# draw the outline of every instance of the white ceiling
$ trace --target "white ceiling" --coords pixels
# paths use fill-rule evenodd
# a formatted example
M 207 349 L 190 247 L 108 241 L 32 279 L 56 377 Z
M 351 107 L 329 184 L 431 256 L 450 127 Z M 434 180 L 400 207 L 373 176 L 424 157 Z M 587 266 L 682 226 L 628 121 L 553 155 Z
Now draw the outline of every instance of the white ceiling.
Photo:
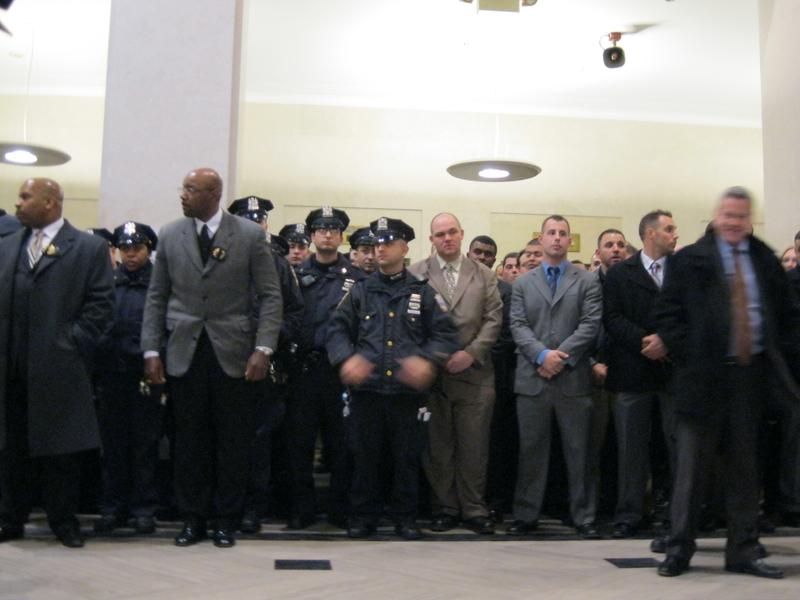
M 476 13 L 474 6 L 453 0 L 245 0 L 244 96 L 250 101 L 565 115 L 752 126 L 760 126 L 758 0 L 543 0 L 519 13 Z M 0 35 L 0 93 L 25 93 L 32 32 L 34 56 L 30 85 L 32 93 L 98 96 L 104 91 L 109 0 L 17 0 L 0 18 L 14 33 L 13 37 Z M 622 39 L 628 64 L 612 71 L 603 67 L 599 39 L 607 32 L 632 24 L 650 24 L 654 27 Z

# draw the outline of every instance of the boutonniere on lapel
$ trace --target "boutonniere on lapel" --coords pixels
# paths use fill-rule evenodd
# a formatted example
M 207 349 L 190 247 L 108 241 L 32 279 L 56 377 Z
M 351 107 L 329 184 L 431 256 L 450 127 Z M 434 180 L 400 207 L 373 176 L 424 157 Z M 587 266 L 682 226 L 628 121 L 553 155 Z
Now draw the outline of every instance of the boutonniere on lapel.
M 43 253 L 45 255 L 49 257 L 53 257 L 58 255 L 59 253 L 59 248 L 51 242 L 45 249 Z
M 211 256 L 216 260 L 220 262 L 225 261 L 227 253 L 225 249 L 220 247 L 214 247 L 211 251 Z

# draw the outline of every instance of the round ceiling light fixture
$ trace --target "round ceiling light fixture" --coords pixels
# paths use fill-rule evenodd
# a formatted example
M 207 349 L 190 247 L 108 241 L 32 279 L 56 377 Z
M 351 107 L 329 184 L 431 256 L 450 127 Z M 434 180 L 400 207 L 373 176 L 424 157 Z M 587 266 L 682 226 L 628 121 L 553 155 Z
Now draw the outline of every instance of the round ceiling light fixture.
M 4 142 L 0 142 L 0 163 L 27 166 L 52 166 L 64 164 L 71 159 L 70 155 L 58 150 L 51 148 L 23 143 Z
M 460 179 L 483 182 L 497 182 L 516 181 L 533 178 L 541 173 L 541 168 L 533 164 L 524 162 L 496 159 L 466 161 L 454 164 L 447 168 L 449 174 Z

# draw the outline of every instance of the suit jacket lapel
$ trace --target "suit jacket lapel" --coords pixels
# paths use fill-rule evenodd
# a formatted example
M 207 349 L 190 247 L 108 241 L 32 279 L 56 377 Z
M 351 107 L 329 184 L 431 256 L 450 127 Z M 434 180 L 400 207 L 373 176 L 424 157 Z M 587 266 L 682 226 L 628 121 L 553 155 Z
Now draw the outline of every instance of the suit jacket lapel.
M 461 265 L 459 273 L 458 282 L 455 289 L 452 300 L 450 304 L 452 308 L 458 303 L 474 276 L 477 269 L 477 267 L 468 257 L 462 257 Z
M 427 277 L 429 285 L 448 302 L 446 292 L 447 286 L 442 272 L 438 264 L 437 256 L 433 256 L 426 259 L 427 269 Z
M 219 227 L 212 240 L 211 254 L 203 268 L 203 274 L 210 272 L 220 262 L 224 259 L 224 253 L 220 258 L 216 258 L 213 254 L 215 249 L 219 249 L 225 253 L 229 252 L 230 240 L 233 233 L 233 219 L 237 218 L 223 211 L 222 219 Z M 198 257 L 199 255 L 199 245 L 198 247 Z M 267 243 L 265 237 L 264 242 Z
M 653 292 L 658 293 L 659 289 L 652 277 L 645 268 L 641 258 L 641 251 L 635 255 L 636 257 L 635 263 L 627 266 L 631 269 L 632 280 L 637 284 Z M 667 275 L 665 271 L 663 275 Z
M 532 272 L 532 276 L 535 286 L 546 300 L 551 304 L 553 303 L 553 296 L 547 281 L 544 266 L 539 266 Z
M 197 233 L 196 231 L 194 219 L 190 218 L 187 218 L 183 228 L 183 242 L 189 258 L 192 263 L 198 270 L 203 271 L 204 267 L 200 253 Z
M 55 262 L 71 250 L 76 237 L 77 231 L 67 220 L 50 243 L 42 249 L 42 255 L 35 267 L 33 277 L 37 279 Z
M 577 268 L 570 264 L 560 278 L 558 284 L 552 303 L 555 304 L 563 297 L 567 290 L 575 284 L 578 278 L 577 275 Z

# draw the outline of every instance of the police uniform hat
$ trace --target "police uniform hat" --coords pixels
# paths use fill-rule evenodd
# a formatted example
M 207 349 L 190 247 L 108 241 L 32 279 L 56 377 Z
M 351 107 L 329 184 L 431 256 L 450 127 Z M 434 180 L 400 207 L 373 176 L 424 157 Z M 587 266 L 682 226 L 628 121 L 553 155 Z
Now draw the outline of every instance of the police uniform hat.
M 279 236 L 291 243 L 302 243 L 306 245 L 310 245 L 310 237 L 307 226 L 303 223 L 298 223 L 294 224 L 290 224 L 283 227 L 279 232 Z
M 376 243 L 384 243 L 400 239 L 409 242 L 416 238 L 413 228 L 408 225 L 400 219 L 395 219 L 382 217 L 370 223 L 370 228 L 375 237 Z
M 355 230 L 349 237 L 349 242 L 352 249 L 357 249 L 358 247 L 363 245 L 368 246 L 375 246 L 375 239 L 370 227 L 364 227 Z
M 115 241 L 114 236 L 108 229 L 104 228 L 90 228 L 86 230 L 87 233 L 98 236 L 103 238 L 107 241 L 110 246 L 115 246 Z
M 289 252 L 289 243 L 282 237 L 278 235 L 267 232 L 266 234 L 268 243 L 270 244 L 272 251 L 280 256 L 287 256 Z
M 157 244 L 157 236 L 150 226 L 137 222 L 129 221 L 115 228 L 113 237 L 115 246 L 119 248 L 129 245 L 143 244 L 148 247 L 151 251 L 155 249 Z
M 231 214 L 249 219 L 255 222 L 259 223 L 267 217 L 267 213 L 275 207 L 269 199 L 262 198 L 255 196 L 243 197 L 232 202 L 228 209 Z
M 306 225 L 311 232 L 317 229 L 324 228 L 336 229 L 343 232 L 348 226 L 350 221 L 348 216 L 344 211 L 328 206 L 311 211 L 306 218 Z

